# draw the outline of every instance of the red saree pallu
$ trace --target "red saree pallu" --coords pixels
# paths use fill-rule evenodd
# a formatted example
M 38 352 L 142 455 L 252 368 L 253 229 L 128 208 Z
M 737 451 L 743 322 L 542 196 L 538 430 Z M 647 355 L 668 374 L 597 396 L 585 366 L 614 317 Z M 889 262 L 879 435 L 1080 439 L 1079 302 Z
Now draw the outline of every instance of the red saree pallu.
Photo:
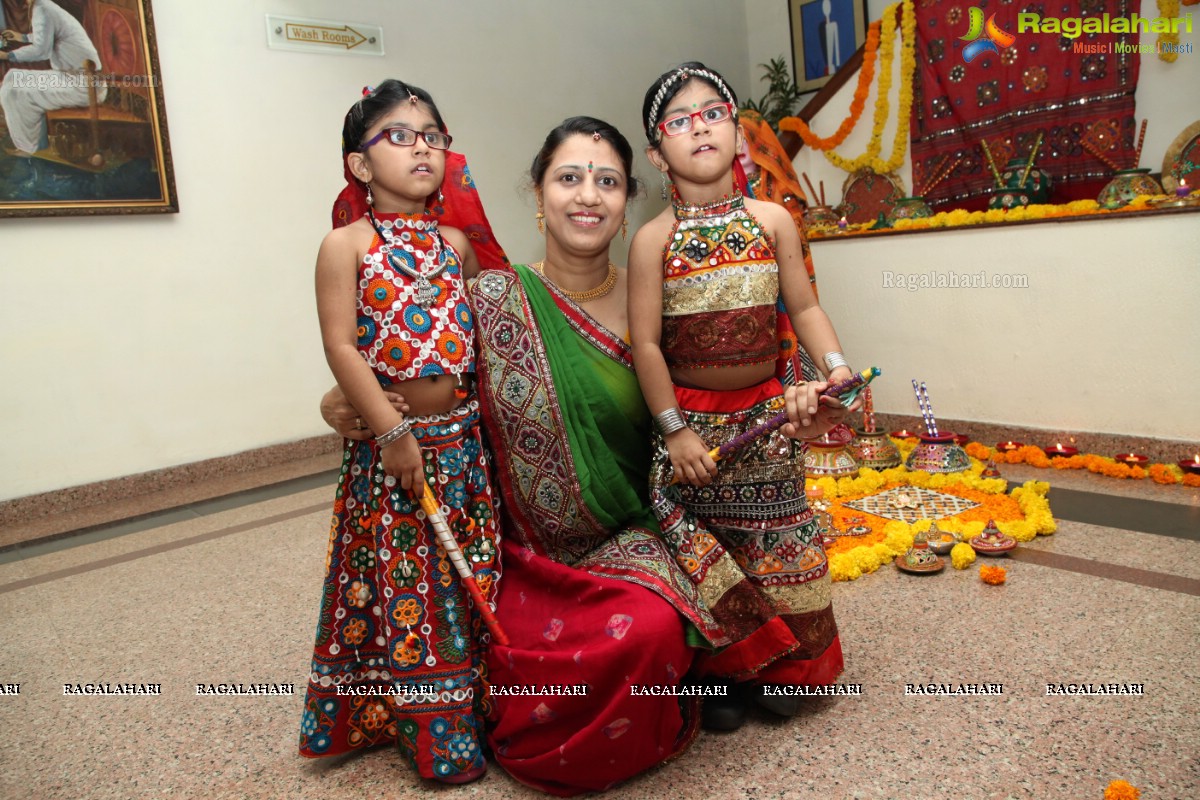
M 487 657 L 489 679 L 495 688 L 489 740 L 498 763 L 520 782 L 560 796 L 607 789 L 685 750 L 698 728 L 698 699 L 635 692 L 640 685 L 676 688 L 691 665 L 696 651 L 687 645 L 686 624 L 713 638 L 721 635 L 699 597 L 662 542 L 646 496 L 650 451 L 650 420 L 632 369 L 629 346 L 528 268 L 518 265 L 512 275 L 493 271 L 481 275 L 470 293 L 478 332 L 478 387 L 496 464 L 495 485 L 502 496 L 504 577 L 497 598 L 497 616 L 511 639 L 511 647 L 492 646 Z M 554 687 L 587 685 L 586 694 L 562 694 Z
M 651 474 L 651 500 L 666 543 L 730 641 L 727 645 L 696 660 L 698 673 L 760 682 L 822 685 L 832 683 L 842 671 L 843 661 L 831 604 L 831 586 L 827 560 L 804 492 L 803 445 L 777 431 L 755 440 L 719 463 L 718 475 L 709 486 L 670 485 L 673 472 L 663 438 L 658 434 Z M 689 426 L 712 449 L 774 417 L 783 407 L 783 386 L 774 379 L 742 390 L 714 391 L 675 387 L 677 402 Z
M 1039 18 L 1081 18 L 1099 23 L 1104 15 L 1127 18 L 1142 7 L 1132 0 L 1066 0 L 1054 5 L 991 4 L 980 9 L 954 0 L 925 0 L 917 5 L 917 61 L 911 138 L 914 194 L 923 194 L 940 210 L 985 208 L 995 181 L 980 142 L 986 140 L 996 167 L 1002 174 L 1010 159 L 1021 159 L 1021 170 L 1039 135 L 1043 138 L 1035 164 L 1052 177 L 1051 203 L 1095 198 L 1111 176 L 1111 169 L 1088 150 L 1097 148 L 1118 164 L 1132 166 L 1136 135 L 1134 118 L 1140 56 L 1118 45 L 1137 44 L 1137 34 L 1083 33 L 1076 37 L 1018 29 L 1018 14 L 1036 12 Z M 949 175 L 930 190 L 926 186 L 957 159 L 962 159 Z M 983 20 L 995 20 L 992 29 Z
M 416 500 L 391 477 L 384 474 L 374 442 L 347 441 L 334 508 L 316 638 L 301 727 L 300 754 L 309 757 L 332 756 L 380 744 L 396 744 L 422 777 L 448 778 L 483 766 L 483 720 L 486 714 L 486 678 L 479 640 L 486 630 Z M 480 437 L 478 403 L 473 399 L 450 414 L 409 418 L 425 457 L 425 472 L 483 592 L 489 595 L 498 573 L 494 511 L 487 475 L 488 465 Z

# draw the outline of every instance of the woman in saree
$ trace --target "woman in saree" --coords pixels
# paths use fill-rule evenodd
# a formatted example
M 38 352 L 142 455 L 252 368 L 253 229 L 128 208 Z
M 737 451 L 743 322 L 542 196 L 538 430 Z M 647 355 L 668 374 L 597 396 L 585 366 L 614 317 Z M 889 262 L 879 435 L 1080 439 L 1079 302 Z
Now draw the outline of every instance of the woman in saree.
M 497 762 L 519 781 L 560 797 L 605 789 L 682 752 L 696 735 L 698 700 L 658 693 L 679 686 L 696 652 L 691 644 L 722 638 L 695 589 L 663 546 L 647 495 L 651 424 L 629 359 L 626 272 L 609 261 L 609 244 L 624 227 L 626 205 L 637 189 L 629 143 L 613 126 L 590 117 L 573 117 L 551 131 L 534 160 L 530 176 L 546 241 L 545 258 L 534 265 L 484 271 L 471 292 L 477 335 L 479 393 L 501 501 L 501 575 L 495 609 L 512 645 L 492 645 L 485 664 L 492 693 L 490 743 Z M 333 392 L 321 404 L 325 419 L 345 434 L 355 435 L 356 414 Z M 587 694 L 557 694 L 555 687 L 585 685 Z

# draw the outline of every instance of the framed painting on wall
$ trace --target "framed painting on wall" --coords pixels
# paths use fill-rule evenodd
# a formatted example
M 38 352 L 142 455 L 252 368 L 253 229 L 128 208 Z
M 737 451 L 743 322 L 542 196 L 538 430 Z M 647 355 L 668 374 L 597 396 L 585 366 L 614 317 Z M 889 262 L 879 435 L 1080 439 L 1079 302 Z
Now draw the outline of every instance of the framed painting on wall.
M 0 217 L 15 217 L 178 212 L 178 207 L 150 0 L 0 0 Z
M 865 40 L 867 27 L 865 0 L 789 0 L 789 10 L 792 39 L 795 81 L 800 93 L 820 89 L 838 69 L 849 60 Z

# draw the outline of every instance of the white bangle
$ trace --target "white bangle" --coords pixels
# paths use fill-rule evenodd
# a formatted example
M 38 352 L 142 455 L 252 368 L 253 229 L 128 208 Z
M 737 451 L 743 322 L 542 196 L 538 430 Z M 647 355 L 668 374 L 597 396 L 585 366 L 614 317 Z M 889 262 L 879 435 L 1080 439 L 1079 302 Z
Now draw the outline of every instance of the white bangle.
M 841 352 L 833 351 L 826 354 L 823 359 L 824 364 L 826 368 L 826 375 L 831 374 L 837 367 L 842 366 L 849 368 L 849 364 Z

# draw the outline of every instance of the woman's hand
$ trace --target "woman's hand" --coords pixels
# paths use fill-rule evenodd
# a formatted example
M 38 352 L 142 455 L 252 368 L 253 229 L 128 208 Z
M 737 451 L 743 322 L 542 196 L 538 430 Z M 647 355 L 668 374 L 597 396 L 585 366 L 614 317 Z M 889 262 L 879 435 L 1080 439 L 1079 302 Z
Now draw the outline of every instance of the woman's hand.
M 414 436 L 407 434 L 381 450 L 381 460 L 385 473 L 394 477 L 400 482 L 402 488 L 413 493 L 416 497 L 418 492 L 423 492 L 424 480 L 423 461 L 421 449 Z
M 345 438 L 361 441 L 374 439 L 375 433 L 349 402 L 339 386 L 335 386 L 322 397 L 320 408 L 322 417 L 327 424 Z M 408 414 L 409 408 L 402 395 L 385 390 L 385 395 L 393 407 L 402 414 Z
M 716 464 L 708 453 L 709 449 L 696 433 L 689 428 L 684 428 L 667 436 L 665 440 L 676 480 L 696 486 L 703 486 L 711 483 L 717 472 Z

